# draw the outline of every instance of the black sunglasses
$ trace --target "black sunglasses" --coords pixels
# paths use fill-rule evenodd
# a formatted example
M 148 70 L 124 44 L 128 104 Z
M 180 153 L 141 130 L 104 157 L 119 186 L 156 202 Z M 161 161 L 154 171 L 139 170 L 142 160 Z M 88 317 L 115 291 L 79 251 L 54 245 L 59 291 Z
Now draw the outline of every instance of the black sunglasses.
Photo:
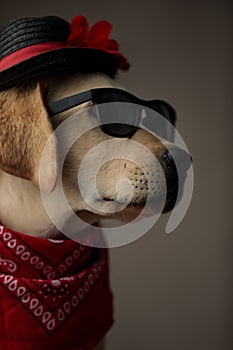
M 132 136 L 137 130 L 140 124 L 159 136 L 173 142 L 174 132 L 174 127 L 176 119 L 176 114 L 174 109 L 167 103 L 161 100 L 146 100 L 140 99 L 128 92 L 117 88 L 96 88 L 79 93 L 50 103 L 46 106 L 50 117 L 52 117 L 58 114 L 88 101 L 92 101 L 95 108 L 95 113 L 100 125 L 101 130 L 108 135 L 116 137 L 125 138 Z M 163 116 L 163 121 L 161 122 L 156 118 L 153 117 L 154 111 Z M 112 102 L 110 111 L 109 105 L 105 105 Z M 123 105 L 120 103 L 126 103 Z

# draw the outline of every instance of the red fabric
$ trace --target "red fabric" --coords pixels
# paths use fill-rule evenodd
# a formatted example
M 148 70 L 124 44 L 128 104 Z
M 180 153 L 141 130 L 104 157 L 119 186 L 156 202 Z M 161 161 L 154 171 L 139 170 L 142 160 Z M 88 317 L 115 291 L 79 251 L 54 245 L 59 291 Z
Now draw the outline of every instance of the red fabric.
M 109 38 L 112 27 L 110 23 L 106 21 L 100 21 L 95 24 L 90 28 L 87 21 L 85 17 L 81 16 L 75 16 L 70 25 L 70 34 L 68 38 L 67 43 L 58 42 L 54 42 L 42 43 L 28 46 L 12 53 L 0 60 L 0 72 L 28 59 L 33 57 L 50 51 L 59 49 L 64 48 L 88 48 L 102 50 L 114 55 L 118 57 L 119 61 L 118 65 L 120 69 L 125 70 L 129 69 L 129 64 L 127 60 L 119 51 L 119 47 L 118 43 L 114 40 Z
M 8 229 L 0 224 L 0 350 L 47 350 L 67 349 L 92 350 L 101 340 L 112 324 L 112 298 L 108 278 L 108 261 L 107 250 L 84 246 L 71 240 L 59 241 L 28 236 Z
M 2 71 L 28 59 L 43 53 L 54 50 L 66 47 L 68 45 L 61 43 L 42 43 L 40 44 L 32 45 L 21 49 L 7 56 L 0 60 L 0 71 Z

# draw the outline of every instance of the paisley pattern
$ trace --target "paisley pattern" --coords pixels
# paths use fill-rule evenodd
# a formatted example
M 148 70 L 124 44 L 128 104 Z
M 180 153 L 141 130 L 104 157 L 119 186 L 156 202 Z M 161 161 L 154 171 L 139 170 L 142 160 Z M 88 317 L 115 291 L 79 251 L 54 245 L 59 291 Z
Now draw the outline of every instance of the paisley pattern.
M 7 333 L 12 334 L 12 331 L 7 329 L 9 324 L 8 315 L 16 322 L 13 338 L 17 338 L 20 334 L 27 334 L 25 330 L 29 323 L 31 328 L 28 333 L 28 338 L 22 341 L 34 343 L 29 349 L 37 349 L 36 342 L 48 339 L 66 339 L 66 344 L 70 334 L 71 346 L 87 346 L 100 340 L 98 337 L 103 336 L 112 323 L 112 298 L 108 283 L 108 258 L 106 249 L 98 249 L 85 246 L 71 240 L 59 241 L 48 240 L 40 238 L 30 237 L 8 229 L 0 224 L 0 296 L 5 310 L 3 315 L 3 323 L 0 327 L 6 330 L 6 335 L 0 335 L 0 349 L 4 343 L 8 346 L 15 340 L 8 337 Z M 87 332 L 86 327 L 93 323 L 94 328 Z M 31 323 L 30 319 L 36 321 Z M 73 329 L 76 329 L 75 335 Z M 64 328 L 64 336 L 62 334 Z

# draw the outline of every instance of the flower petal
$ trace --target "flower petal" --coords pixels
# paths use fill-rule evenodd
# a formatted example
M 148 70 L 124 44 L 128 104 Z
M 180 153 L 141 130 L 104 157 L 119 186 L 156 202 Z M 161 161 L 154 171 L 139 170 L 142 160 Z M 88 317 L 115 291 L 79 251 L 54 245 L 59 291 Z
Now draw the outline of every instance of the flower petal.
M 93 25 L 88 34 L 87 43 L 88 47 L 90 47 L 98 49 L 98 48 L 103 50 L 107 49 L 108 45 L 109 37 L 112 27 L 112 26 L 109 22 L 105 21 L 100 21 Z
M 109 39 L 108 44 L 108 45 L 107 49 L 109 50 L 118 51 L 119 49 L 119 45 L 117 41 L 113 39 Z
M 68 46 L 74 46 L 81 47 L 86 46 L 87 33 L 88 33 L 89 26 L 87 21 L 85 17 L 81 16 L 75 16 L 72 21 L 70 25 L 70 29 L 71 31 L 67 42 Z

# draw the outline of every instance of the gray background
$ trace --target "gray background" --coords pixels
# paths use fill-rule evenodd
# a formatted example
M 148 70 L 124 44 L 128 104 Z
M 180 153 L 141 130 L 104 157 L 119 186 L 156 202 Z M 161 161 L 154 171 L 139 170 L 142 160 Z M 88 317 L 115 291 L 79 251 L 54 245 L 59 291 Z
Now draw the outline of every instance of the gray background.
M 133 92 L 142 97 L 149 98 L 162 98 L 171 102 L 178 111 L 178 128 L 194 158 L 195 189 L 189 210 L 184 220 L 172 235 L 165 235 L 164 230 L 168 217 L 164 216 L 156 227 L 135 243 L 111 251 L 111 274 L 112 286 L 115 296 L 115 324 L 108 336 L 108 350 L 139 350 L 144 349 L 173 350 L 231 350 L 233 345 L 232 324 L 232 223 L 230 216 L 232 211 L 231 202 L 232 158 L 231 154 L 232 142 L 231 138 L 232 130 L 231 100 L 232 84 L 232 37 L 231 33 L 232 9 L 229 1 L 152 1 L 148 0 L 140 1 L 118 0 L 90 1 L 61 0 L 39 1 L 1 0 L 0 21 L 4 23 L 13 18 L 21 16 L 36 16 L 54 14 L 69 19 L 78 13 L 87 16 L 91 24 L 97 20 L 106 19 L 112 22 L 114 27 L 112 37 L 117 38 L 121 44 L 122 51 L 129 57 L 132 67 L 129 72 L 120 74 L 119 79 Z

